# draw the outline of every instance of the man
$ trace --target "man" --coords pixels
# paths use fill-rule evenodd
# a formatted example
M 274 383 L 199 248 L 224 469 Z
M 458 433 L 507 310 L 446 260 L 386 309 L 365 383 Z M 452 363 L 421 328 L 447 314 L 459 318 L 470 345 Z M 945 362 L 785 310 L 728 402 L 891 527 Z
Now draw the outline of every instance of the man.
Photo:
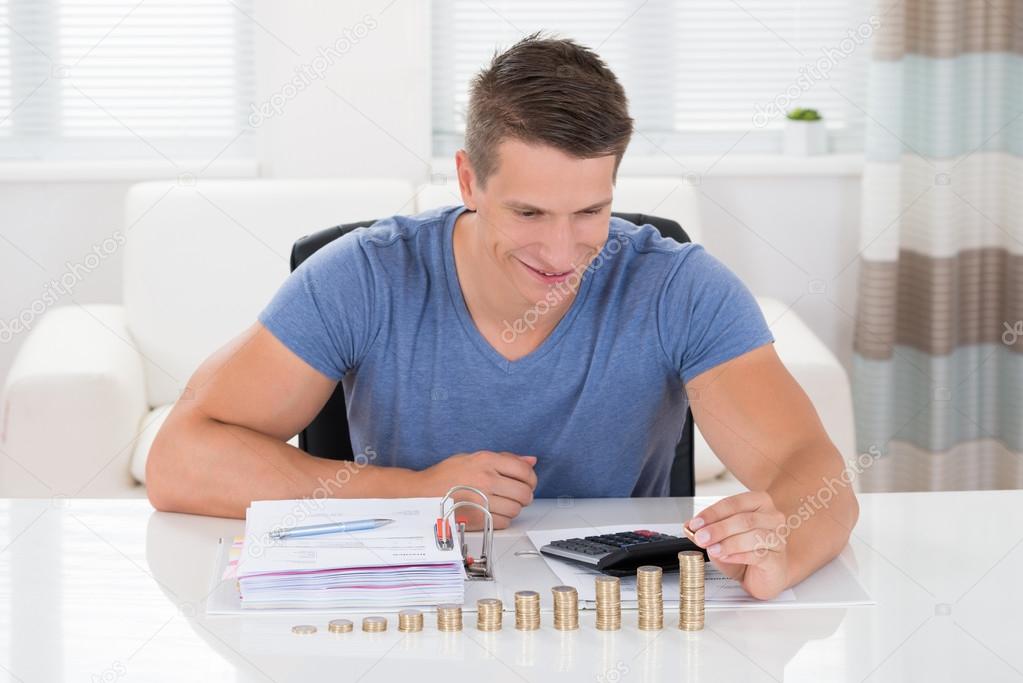
M 343 237 L 319 250 L 291 275 L 252 327 L 204 362 L 189 382 L 190 400 L 178 401 L 152 446 L 146 471 L 150 500 L 158 509 L 241 517 L 251 500 L 307 497 L 327 482 L 328 494 L 343 497 L 441 496 L 456 483 L 473 485 L 488 493 L 498 528 L 505 528 L 534 497 L 663 496 L 688 403 L 708 444 L 750 492 L 722 499 L 688 522 L 716 565 L 760 599 L 773 597 L 835 556 L 844 547 L 859 512 L 852 490 L 841 486 L 827 505 L 805 519 L 795 514 L 805 497 L 842 473 L 844 464 L 803 391 L 778 360 L 770 331 L 751 294 L 734 275 L 699 246 L 666 240 L 650 225 L 638 226 L 610 216 L 615 175 L 634 128 L 622 87 L 598 56 L 572 42 L 529 36 L 499 56 L 473 80 L 464 148 L 455 157 L 464 206 L 387 219 Z M 362 460 L 341 479 L 339 462 L 311 456 L 285 443 L 316 416 L 340 380 L 344 382 L 354 451 Z

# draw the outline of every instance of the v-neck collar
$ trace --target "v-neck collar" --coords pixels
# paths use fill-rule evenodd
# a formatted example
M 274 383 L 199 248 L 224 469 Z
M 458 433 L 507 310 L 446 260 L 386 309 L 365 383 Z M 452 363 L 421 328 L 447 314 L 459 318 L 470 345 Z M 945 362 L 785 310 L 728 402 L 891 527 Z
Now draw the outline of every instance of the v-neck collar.
M 458 277 L 454 254 L 453 239 L 454 228 L 457 218 L 468 209 L 463 205 L 449 212 L 443 227 L 443 243 L 445 275 L 450 296 L 457 316 L 469 338 L 482 354 L 503 371 L 508 372 L 533 366 L 549 353 L 565 335 L 582 307 L 592 279 L 589 270 L 584 270 L 578 290 L 569 309 L 551 332 L 536 349 L 516 360 L 509 360 L 499 353 L 480 332 L 469 312 Z

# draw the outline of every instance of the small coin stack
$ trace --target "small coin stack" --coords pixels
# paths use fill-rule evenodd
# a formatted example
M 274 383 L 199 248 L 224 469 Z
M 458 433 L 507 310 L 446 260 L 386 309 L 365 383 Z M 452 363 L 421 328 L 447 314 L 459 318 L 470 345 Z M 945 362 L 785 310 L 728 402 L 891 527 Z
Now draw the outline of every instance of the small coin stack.
M 663 628 L 663 617 L 662 570 L 660 566 L 644 565 L 637 568 L 638 629 L 643 630 L 659 630 Z
M 595 578 L 596 605 L 596 629 L 606 631 L 619 630 L 621 626 L 621 605 L 620 578 L 613 576 L 602 575 Z
M 680 600 L 679 629 L 689 631 L 702 630 L 704 626 L 705 584 L 705 571 L 704 558 L 701 551 L 680 551 L 678 555 L 680 566 Z
M 518 630 L 538 630 L 540 627 L 540 596 L 536 591 L 528 590 L 523 590 L 515 592 L 515 628 Z
M 363 619 L 362 626 L 362 630 L 365 632 L 382 632 L 387 630 L 387 618 L 380 616 L 368 616 Z
M 292 627 L 292 632 L 297 635 L 311 635 L 317 633 L 317 627 L 313 625 L 297 625 Z
M 477 629 L 481 631 L 497 631 L 502 629 L 502 623 L 503 605 L 501 599 L 491 598 L 482 598 L 477 601 Z
M 578 592 L 573 586 L 559 585 L 552 587 L 554 607 L 554 628 L 558 630 L 578 630 Z
M 335 634 L 351 632 L 353 629 L 354 625 L 352 621 L 347 619 L 337 619 L 329 621 L 328 625 L 328 632 Z
M 437 627 L 439 631 L 449 632 L 462 631 L 462 606 L 457 604 L 448 603 L 437 605 Z
M 398 630 L 401 632 L 415 632 L 422 631 L 424 620 L 422 611 L 415 609 L 405 609 L 398 612 Z

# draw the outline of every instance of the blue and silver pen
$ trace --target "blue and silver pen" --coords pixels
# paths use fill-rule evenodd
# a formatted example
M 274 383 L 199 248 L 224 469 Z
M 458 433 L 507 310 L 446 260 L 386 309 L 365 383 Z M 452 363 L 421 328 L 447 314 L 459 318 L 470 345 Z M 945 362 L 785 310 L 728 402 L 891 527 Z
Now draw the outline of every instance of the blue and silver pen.
M 393 522 L 393 519 L 377 519 L 370 519 L 356 520 L 345 522 L 330 523 L 270 530 L 271 539 L 278 540 L 290 537 L 301 537 L 325 534 L 375 529 Z

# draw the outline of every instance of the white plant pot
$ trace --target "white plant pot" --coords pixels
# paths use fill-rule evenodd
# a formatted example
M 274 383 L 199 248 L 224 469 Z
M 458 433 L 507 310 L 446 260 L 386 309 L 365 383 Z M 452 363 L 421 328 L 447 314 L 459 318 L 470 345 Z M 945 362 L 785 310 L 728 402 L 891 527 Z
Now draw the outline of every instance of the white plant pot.
M 784 151 L 786 155 L 797 156 L 807 156 L 827 153 L 827 133 L 824 120 L 805 121 L 786 119 L 784 131 Z

